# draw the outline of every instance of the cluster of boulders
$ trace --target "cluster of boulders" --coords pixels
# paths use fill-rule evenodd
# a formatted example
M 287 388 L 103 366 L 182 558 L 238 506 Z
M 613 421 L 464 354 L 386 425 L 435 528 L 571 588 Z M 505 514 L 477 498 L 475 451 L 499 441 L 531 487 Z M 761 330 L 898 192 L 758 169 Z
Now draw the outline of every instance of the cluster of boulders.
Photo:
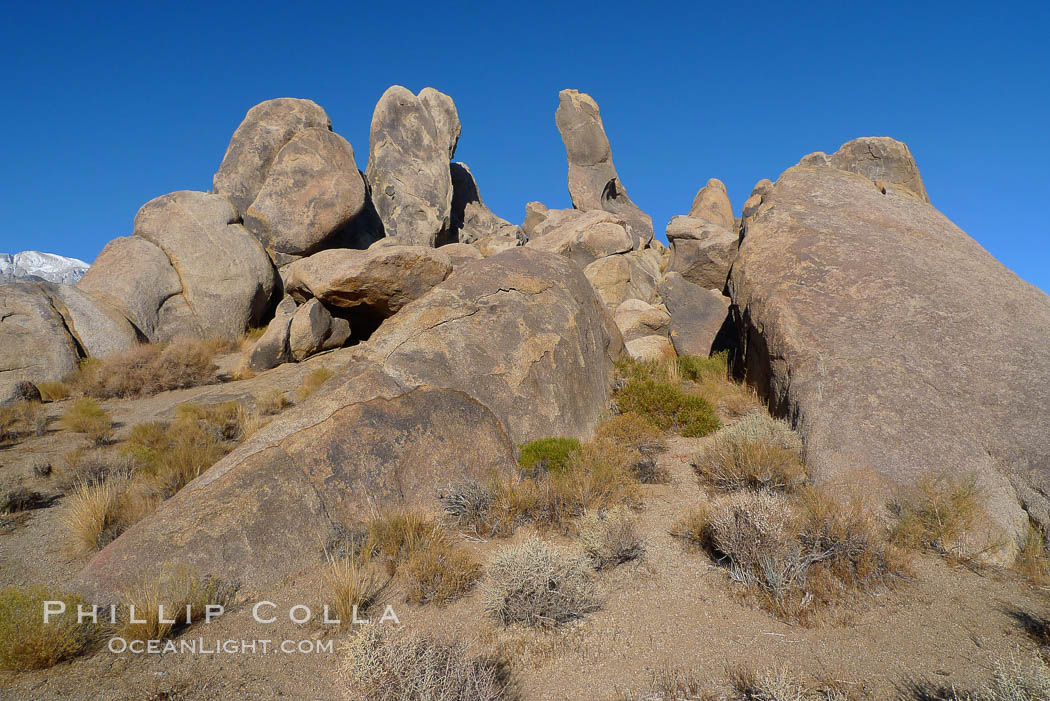
M 932 207 L 907 146 L 890 138 L 858 138 L 832 154 L 812 153 L 774 182 L 760 180 L 736 220 L 725 186 L 713 178 L 699 190 L 688 212 L 667 224 L 668 248 L 653 238 L 652 220 L 631 201 L 615 169 L 597 103 L 579 91 L 562 91 L 556 118 L 568 155 L 571 210 L 529 202 L 520 228 L 490 212 L 467 165 L 453 161 L 462 128 L 452 99 L 428 87 L 416 95 L 398 85 L 385 92 L 373 113 L 367 169 L 359 172 L 350 143 L 333 132 L 324 110 L 308 100 L 276 99 L 252 108 L 236 130 L 209 192 L 177 192 L 157 198 L 140 209 L 130 236 L 111 241 L 77 286 L 34 283 L 5 286 L 0 297 L 0 382 L 46 379 L 72 370 L 78 358 L 181 336 L 238 338 L 249 327 L 267 325 L 245 358 L 258 371 L 352 343 L 347 366 L 313 397 L 279 417 L 101 552 L 84 571 L 84 587 L 112 591 L 146 568 L 176 563 L 259 587 L 291 573 L 313 556 L 297 546 L 355 526 L 364 512 L 392 503 L 434 505 L 435 485 L 513 468 L 515 444 L 549 435 L 588 437 L 611 395 L 613 362 L 624 354 L 647 361 L 730 350 L 734 370 L 801 432 L 814 479 L 883 494 L 924 474 L 974 475 L 989 517 L 983 541 L 994 558 L 1009 559 L 1030 520 L 1050 528 L 1050 300 L 1012 274 Z

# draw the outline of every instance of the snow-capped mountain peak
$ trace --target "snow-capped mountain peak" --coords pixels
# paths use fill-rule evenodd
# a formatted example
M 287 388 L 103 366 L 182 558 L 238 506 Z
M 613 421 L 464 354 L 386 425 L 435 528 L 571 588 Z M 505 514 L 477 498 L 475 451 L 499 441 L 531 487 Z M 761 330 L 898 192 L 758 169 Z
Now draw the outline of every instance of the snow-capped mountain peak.
M 45 281 L 72 284 L 80 280 L 90 265 L 82 260 L 49 253 L 34 251 L 24 251 L 14 254 L 0 254 L 0 282 L 16 280 Z

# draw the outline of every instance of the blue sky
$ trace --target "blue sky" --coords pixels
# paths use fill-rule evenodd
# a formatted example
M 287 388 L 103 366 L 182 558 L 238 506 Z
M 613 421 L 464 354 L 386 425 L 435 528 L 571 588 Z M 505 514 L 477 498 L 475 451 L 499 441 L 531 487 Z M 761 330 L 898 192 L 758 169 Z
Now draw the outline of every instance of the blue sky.
M 1050 291 L 1050 226 L 1046 173 L 1050 158 L 1050 8 L 1047 3 L 838 2 L 750 3 L 343 3 L 334 6 L 257 2 L 239 8 L 222 3 L 20 4 L 8 6 L 0 36 L 4 168 L 0 170 L 0 251 L 45 250 L 91 260 L 110 238 L 128 234 L 138 206 L 157 195 L 180 189 L 208 189 L 232 132 L 250 106 L 274 96 L 308 97 L 322 104 L 365 168 L 371 113 L 384 88 L 397 82 L 417 91 L 428 84 L 453 96 L 464 128 L 456 158 L 469 164 L 491 209 L 513 222 L 523 220 L 525 203 L 537 199 L 552 207 L 568 207 L 565 154 L 554 121 L 558 89 L 576 88 L 594 95 L 601 107 L 617 169 L 633 200 L 650 213 L 659 233 L 672 215 L 686 212 L 696 191 L 711 176 L 725 181 L 737 213 L 757 179 L 772 178 L 813 150 L 832 151 L 854 136 L 887 135 L 904 140 L 916 157 L 933 203 L 1020 276 Z

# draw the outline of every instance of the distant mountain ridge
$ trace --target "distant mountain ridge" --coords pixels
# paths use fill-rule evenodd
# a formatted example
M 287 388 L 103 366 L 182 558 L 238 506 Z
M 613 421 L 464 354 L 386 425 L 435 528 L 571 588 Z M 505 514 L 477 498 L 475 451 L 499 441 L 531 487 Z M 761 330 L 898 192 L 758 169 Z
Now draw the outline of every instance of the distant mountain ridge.
M 80 280 L 90 265 L 81 260 L 49 253 L 34 251 L 24 251 L 13 254 L 0 254 L 0 282 L 16 280 L 43 281 L 72 284 Z

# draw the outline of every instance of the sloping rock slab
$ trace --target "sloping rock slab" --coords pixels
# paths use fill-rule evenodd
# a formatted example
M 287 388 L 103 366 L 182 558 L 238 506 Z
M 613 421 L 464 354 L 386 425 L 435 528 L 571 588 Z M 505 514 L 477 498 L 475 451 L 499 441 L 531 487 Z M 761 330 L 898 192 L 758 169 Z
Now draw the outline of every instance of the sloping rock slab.
M 85 591 L 114 592 L 129 582 L 179 566 L 240 583 L 249 592 L 277 584 L 298 571 L 322 563 L 322 546 L 340 529 L 351 531 L 385 508 L 411 507 L 433 512 L 438 511 L 437 488 L 462 479 L 482 479 L 493 470 L 511 470 L 514 464 L 512 444 L 491 412 L 462 392 L 425 387 L 407 390 L 367 363 L 358 363 L 331 380 L 311 401 L 289 411 L 179 492 L 156 512 L 104 548 L 81 573 L 80 584 Z
M 819 164 L 790 168 L 764 193 L 745 221 L 745 235 L 728 283 L 744 346 L 739 367 L 766 397 L 777 414 L 792 418 L 804 437 L 809 468 L 822 480 L 847 482 L 866 472 L 891 485 L 913 481 L 923 473 L 976 474 L 994 525 L 1007 542 L 1004 558 L 1028 522 L 1018 500 L 1046 527 L 1050 468 L 1050 297 L 1012 273 L 920 196 L 915 164 L 896 164 L 895 172 L 909 173 L 913 190 L 897 194 L 860 174 Z

